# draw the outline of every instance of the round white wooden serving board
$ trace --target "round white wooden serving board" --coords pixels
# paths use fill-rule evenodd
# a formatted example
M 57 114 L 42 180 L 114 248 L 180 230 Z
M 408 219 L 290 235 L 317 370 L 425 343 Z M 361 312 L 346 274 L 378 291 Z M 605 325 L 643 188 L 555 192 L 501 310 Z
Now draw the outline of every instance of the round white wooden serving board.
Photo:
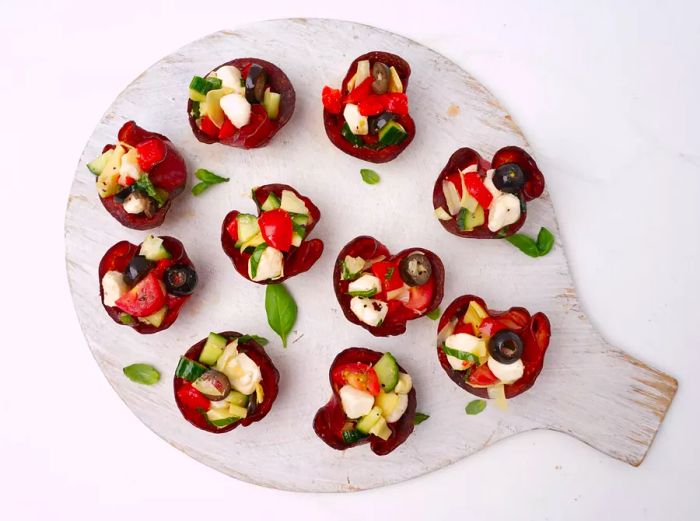
M 529 146 L 520 130 L 495 98 L 461 67 L 422 45 L 383 30 L 347 22 L 315 19 L 266 21 L 233 31 L 221 31 L 188 45 L 149 68 L 120 95 L 99 122 L 79 161 L 65 219 L 67 270 L 79 320 L 96 361 L 118 394 L 147 426 L 170 443 L 200 461 L 234 477 L 265 486 L 298 491 L 348 491 L 373 488 L 406 480 L 445 466 L 518 432 L 541 428 L 565 432 L 618 459 L 637 466 L 645 456 L 675 392 L 676 381 L 610 346 L 591 326 L 577 300 L 549 195 L 529 203 L 525 233 L 535 234 L 543 225 L 558 237 L 554 250 L 544 258 L 530 259 L 504 241 L 465 240 L 446 233 L 433 215 L 431 195 L 435 179 L 454 149 L 469 145 L 488 158 L 503 145 Z M 337 253 L 346 242 L 360 234 L 371 234 L 395 251 L 412 246 L 426 247 L 440 255 L 446 267 L 445 305 L 466 292 L 481 295 L 494 310 L 517 305 L 549 315 L 553 336 L 544 368 L 534 388 L 511 401 L 508 413 L 491 405 L 479 416 L 466 416 L 464 407 L 473 397 L 452 383 L 439 366 L 435 351 L 436 323 L 426 317 L 410 323 L 406 335 L 379 339 L 344 319 L 335 297 L 330 276 Z M 97 268 L 104 251 L 120 239 L 139 243 L 146 234 L 121 227 L 103 208 L 95 191 L 95 180 L 85 167 L 128 119 L 170 138 L 186 158 L 190 173 L 201 166 L 232 179 L 195 198 L 187 192 L 177 199 L 158 234 L 181 238 L 200 275 L 200 285 L 175 324 L 167 331 L 145 337 L 112 322 L 100 304 Z M 299 305 L 299 317 L 286 350 L 266 324 L 263 288 L 238 276 L 220 246 L 219 229 L 224 215 L 232 209 L 253 212 L 250 187 L 275 182 L 288 183 L 313 199 L 323 213 L 313 235 L 325 241 L 325 254 L 311 270 L 286 282 Z M 431 415 L 402 446 L 386 457 L 376 457 L 366 446 L 340 452 L 328 448 L 312 431 L 312 415 L 329 398 L 328 366 L 339 351 L 352 345 L 391 351 L 413 376 L 418 397 L 418 410 Z M 173 400 L 172 375 L 180 355 L 209 331 L 232 330 L 263 335 L 271 339 L 267 349 L 281 375 L 279 397 L 263 422 L 218 436 L 195 429 L 182 418 Z M 386 50 L 405 57 L 413 71 L 408 92 L 418 134 L 407 150 L 393 162 L 373 167 L 338 151 L 327 139 L 322 122 L 321 89 L 325 84 L 338 86 L 353 58 L 370 50 Z M 292 81 L 298 94 L 295 115 L 268 147 L 249 151 L 199 143 L 192 135 L 185 110 L 189 80 L 232 58 L 256 56 L 280 65 Z M 123 376 L 122 367 L 135 362 L 151 363 L 162 372 L 161 382 L 151 387 L 134 384 Z M 361 167 L 376 168 L 382 183 L 371 187 L 360 180 Z

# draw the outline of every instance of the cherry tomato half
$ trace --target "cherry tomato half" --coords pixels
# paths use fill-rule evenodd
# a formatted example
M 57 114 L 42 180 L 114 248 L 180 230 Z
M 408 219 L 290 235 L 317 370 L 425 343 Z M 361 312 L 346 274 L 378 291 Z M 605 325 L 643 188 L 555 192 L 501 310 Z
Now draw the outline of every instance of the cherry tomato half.
M 374 396 L 378 395 L 380 391 L 380 385 L 378 377 L 374 369 L 369 365 L 358 362 L 340 365 L 333 370 L 333 381 L 337 387 L 341 387 L 347 384 L 359 390 L 368 392 Z
M 293 232 L 293 227 L 291 218 L 288 212 L 279 208 L 263 212 L 258 219 L 258 223 L 263 237 L 266 243 L 274 248 L 284 252 L 288 251 L 291 247 Z

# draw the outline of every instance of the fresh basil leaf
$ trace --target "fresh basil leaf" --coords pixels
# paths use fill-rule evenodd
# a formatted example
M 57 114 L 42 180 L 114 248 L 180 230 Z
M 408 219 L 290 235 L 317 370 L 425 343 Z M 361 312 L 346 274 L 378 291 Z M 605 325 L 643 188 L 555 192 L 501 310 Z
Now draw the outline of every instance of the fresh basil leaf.
M 345 139 L 351 143 L 356 147 L 360 147 L 364 146 L 364 141 L 357 135 L 353 134 L 349 126 L 346 121 L 342 127 L 341 134 Z
M 466 405 L 465 410 L 466 414 L 471 415 L 476 415 L 482 412 L 486 408 L 487 402 L 482 399 L 476 399 L 471 401 Z
M 426 316 L 432 320 L 437 320 L 440 318 L 441 312 L 440 308 L 436 307 L 435 309 L 426 314 Z
M 536 257 L 540 256 L 537 244 L 532 238 L 523 234 L 515 234 L 505 239 L 521 251 L 527 255 L 531 257 Z
M 135 187 L 140 190 L 146 193 L 149 197 L 153 198 L 161 207 L 165 203 L 165 199 L 162 194 L 162 192 L 158 191 L 152 183 L 147 173 L 143 173 L 138 179 L 135 183 Z
M 191 190 L 193 195 L 197 196 L 204 192 L 211 185 L 205 182 L 200 182 L 193 186 Z
M 538 234 L 537 239 L 537 246 L 540 256 L 545 255 L 550 252 L 554 244 L 554 237 L 552 233 L 545 227 L 541 227 Z
M 195 177 L 208 184 L 217 184 L 229 181 L 231 179 L 219 176 L 208 170 L 200 168 L 194 172 Z
M 419 425 L 430 417 L 429 415 L 424 413 L 416 412 L 414 419 L 414 425 Z
M 380 182 L 380 176 L 374 171 L 370 169 L 361 169 L 360 171 L 363 181 L 368 184 L 372 185 L 376 184 Z
M 372 289 L 360 291 L 350 291 L 347 293 L 351 296 L 356 297 L 363 297 L 370 298 L 376 295 L 378 293 L 377 292 L 376 288 L 372 288 Z
M 248 341 L 254 341 L 263 346 L 267 345 L 269 342 L 266 338 L 261 336 L 255 335 L 242 335 L 242 336 L 238 338 L 238 342 L 240 343 Z
M 282 340 L 283 346 L 287 347 L 287 337 L 295 323 L 297 316 L 297 307 L 296 303 L 283 284 L 270 284 L 266 286 L 265 306 L 268 322 L 271 328 L 279 335 Z
M 155 368 L 148 364 L 136 363 L 123 368 L 124 374 L 131 380 L 137 383 L 148 385 L 152 385 L 158 382 L 160 378 L 160 373 Z
M 257 246 L 254 250 L 250 258 L 250 272 L 251 278 L 255 278 L 257 274 L 257 270 L 263 253 L 266 248 L 268 244 L 264 243 Z
M 460 360 L 467 361 L 471 362 L 478 365 L 481 359 L 475 354 L 470 352 L 466 352 L 450 348 L 443 343 L 441 348 L 446 355 L 450 355 Z

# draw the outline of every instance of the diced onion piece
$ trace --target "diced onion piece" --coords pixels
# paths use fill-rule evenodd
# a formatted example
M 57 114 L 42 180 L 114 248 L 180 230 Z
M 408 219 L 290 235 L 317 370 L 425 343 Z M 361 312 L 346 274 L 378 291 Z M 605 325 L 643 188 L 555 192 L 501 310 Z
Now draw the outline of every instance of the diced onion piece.
M 440 220 L 451 220 L 453 217 L 441 206 L 437 208 L 434 211 L 435 216 Z

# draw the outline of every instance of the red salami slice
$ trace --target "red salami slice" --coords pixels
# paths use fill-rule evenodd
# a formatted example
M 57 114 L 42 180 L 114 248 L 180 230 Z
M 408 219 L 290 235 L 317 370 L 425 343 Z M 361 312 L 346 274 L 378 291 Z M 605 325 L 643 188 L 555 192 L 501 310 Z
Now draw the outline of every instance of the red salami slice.
M 235 246 L 235 242 L 229 233 L 228 228 L 240 212 L 235 210 L 228 213 L 224 219 L 221 231 L 221 241 L 223 250 L 231 260 L 237 272 L 247 279 L 259 284 L 271 284 L 280 283 L 289 278 L 309 270 L 320 257 L 323 251 L 323 242 L 318 239 L 307 239 L 321 217 L 321 212 L 308 197 L 302 195 L 289 185 L 281 184 L 268 184 L 254 189 L 254 200 L 258 208 L 259 216 L 262 212 L 261 206 L 270 194 L 274 194 L 280 200 L 282 196 L 282 191 L 287 190 L 292 192 L 305 203 L 312 221 L 306 227 L 306 234 L 299 247 L 293 247 L 284 254 L 284 276 L 275 280 L 253 281 L 248 274 L 248 265 L 251 254 L 247 252 L 242 252 Z
M 513 383 L 504 385 L 506 398 L 512 398 L 528 390 L 534 384 L 542 369 L 551 334 L 550 324 L 546 314 L 539 312 L 531 316 L 526 309 L 519 307 L 513 307 L 506 311 L 496 311 L 488 309 L 485 302 L 479 297 L 471 295 L 464 295 L 453 301 L 444 312 L 438 324 L 438 333 L 453 319 L 460 320 L 466 312 L 471 301 L 475 301 L 479 305 L 505 329 L 512 330 L 520 336 L 523 342 L 523 349 L 522 360 L 524 367 L 524 372 L 522 377 Z M 484 398 L 488 398 L 488 392 L 486 388 L 474 387 L 465 381 L 466 371 L 456 371 L 451 367 L 443 350 L 439 344 L 436 351 L 441 365 L 450 378 L 458 385 L 472 394 Z
M 488 209 L 484 209 L 485 213 L 485 219 L 484 224 L 476 227 L 470 231 L 463 231 L 459 229 L 456 215 L 451 220 L 440 220 L 441 225 L 449 232 L 461 237 L 484 239 L 495 239 L 507 237 L 516 233 L 525 223 L 527 212 L 526 202 L 539 197 L 543 192 L 545 184 L 544 177 L 531 156 L 521 148 L 514 146 L 507 146 L 496 152 L 491 163 L 484 159 L 474 149 L 463 147 L 454 152 L 436 180 L 433 193 L 433 204 L 435 209 L 442 208 L 447 211 L 447 204 L 443 189 L 443 181 L 459 171 L 476 165 L 479 176 L 484 180 L 487 170 L 497 168 L 507 163 L 515 163 L 520 167 L 525 175 L 525 183 L 520 195 L 521 203 L 521 214 L 519 219 L 514 223 L 494 232 L 490 231 L 488 227 Z
M 99 265 L 98 274 L 98 282 L 100 290 L 100 299 L 109 316 L 120 325 L 128 325 L 141 334 L 152 334 L 169 328 L 176 320 L 182 307 L 192 295 L 182 296 L 177 296 L 166 293 L 167 312 L 160 326 L 156 327 L 150 324 L 144 323 L 132 317 L 131 322 L 125 324 L 120 317 L 124 315 L 123 311 L 117 307 L 104 305 L 104 294 L 102 286 L 102 279 L 108 271 L 124 272 L 132 258 L 139 253 L 140 246 L 125 241 L 121 241 L 110 248 L 103 257 Z M 188 266 L 194 269 L 194 265 L 189 258 L 181 242 L 172 237 L 162 235 L 163 245 L 172 256 L 166 263 L 170 265 L 180 264 Z M 163 266 L 160 267 L 156 264 L 152 271 L 157 272 L 160 281 L 163 277 Z
M 397 115 L 396 121 L 401 124 L 408 135 L 401 143 L 376 149 L 372 146 L 376 144 L 376 136 L 373 143 L 368 137 L 366 146 L 358 147 L 343 137 L 342 132 L 345 121 L 341 110 L 341 114 L 333 114 L 324 108 L 323 116 L 326 133 L 331 142 L 338 148 L 348 154 L 368 162 L 379 163 L 389 162 L 397 157 L 402 151 L 406 149 L 415 136 L 416 129 L 414 121 L 409 114 L 401 114 Z M 369 60 L 371 64 L 378 62 L 382 62 L 388 67 L 394 66 L 402 82 L 404 94 L 407 90 L 411 70 L 409 65 L 405 60 L 398 56 L 387 52 L 373 51 L 358 57 L 351 64 L 341 86 L 341 91 L 343 96 L 348 93 L 347 88 L 348 83 L 356 73 L 358 61 Z
M 248 125 L 234 131 L 230 136 L 220 139 L 211 136 L 201 130 L 192 116 L 192 100 L 188 100 L 187 111 L 190 125 L 195 136 L 199 141 L 207 144 L 218 143 L 233 147 L 248 149 L 265 146 L 280 129 L 287 123 L 294 113 L 296 96 L 291 82 L 284 72 L 274 64 L 258 58 L 238 58 L 222 64 L 209 72 L 214 71 L 225 65 L 232 65 L 244 73 L 253 63 L 261 66 L 266 70 L 271 91 L 280 94 L 280 105 L 278 118 L 274 120 L 270 119 L 261 104 L 253 104 L 252 109 L 251 120 Z
M 403 250 L 392 256 L 387 247 L 371 236 L 360 236 L 349 242 L 340 252 L 336 260 L 333 276 L 334 289 L 341 308 L 347 320 L 364 328 L 375 336 L 393 336 L 403 334 L 406 330 L 407 322 L 421 317 L 436 309 L 441 303 L 444 293 L 444 267 L 440 258 L 431 251 L 421 248 L 411 248 Z M 351 309 L 350 304 L 352 296 L 348 294 L 348 288 L 351 281 L 342 279 L 343 269 L 343 262 L 346 256 L 360 257 L 367 261 L 380 258 L 384 261 L 399 261 L 412 253 L 421 253 L 427 256 L 432 266 L 431 282 L 432 286 L 432 294 L 426 306 L 418 313 L 395 300 L 389 301 L 389 310 L 386 317 L 380 326 L 371 326 L 358 319 Z
M 264 394 L 262 404 L 257 404 L 254 410 L 244 418 L 224 427 L 216 427 L 209 422 L 206 416 L 202 411 L 189 407 L 181 401 L 178 392 L 182 386 L 189 384 L 184 380 L 175 376 L 173 382 L 175 398 L 178 407 L 184 418 L 190 423 L 196 427 L 209 432 L 217 434 L 228 432 L 239 426 L 246 427 L 263 419 L 270 411 L 278 393 L 279 373 L 263 347 L 254 340 L 250 339 L 238 344 L 238 353 L 244 353 L 254 361 L 260 368 L 262 376 L 261 384 Z M 206 337 L 188 349 L 184 356 L 191 360 L 198 360 L 207 340 Z M 242 337 L 240 333 L 228 331 L 217 334 L 232 339 Z
M 343 450 L 368 443 L 374 453 L 381 456 L 388 454 L 405 441 L 413 431 L 417 405 L 416 394 L 414 387 L 408 394 L 408 408 L 398 421 L 388 424 L 393 433 L 386 441 L 376 436 L 372 435 L 349 444 L 343 440 L 342 431 L 347 421 L 339 395 L 339 390 L 334 383 L 332 376 L 335 368 L 344 364 L 359 363 L 373 365 L 382 357 L 383 353 L 364 348 L 354 347 L 346 349 L 337 355 L 330 368 L 329 373 L 332 395 L 328 403 L 317 411 L 313 421 L 314 431 L 327 445 L 337 450 Z M 400 371 L 406 373 L 404 369 L 399 366 Z

